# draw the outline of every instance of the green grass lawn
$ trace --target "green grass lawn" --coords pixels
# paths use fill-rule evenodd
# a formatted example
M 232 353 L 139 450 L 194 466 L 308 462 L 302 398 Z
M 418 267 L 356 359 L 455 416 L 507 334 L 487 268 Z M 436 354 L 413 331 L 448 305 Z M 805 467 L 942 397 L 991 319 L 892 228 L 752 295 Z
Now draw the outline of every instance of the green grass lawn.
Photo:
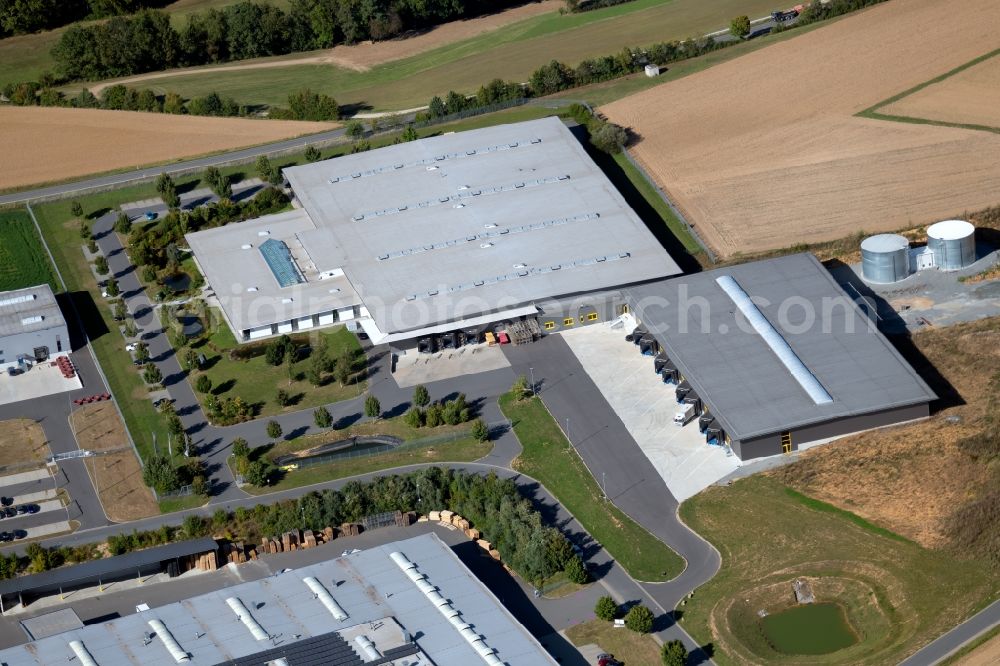
M 406 441 L 398 450 L 311 466 L 304 466 L 282 473 L 279 480 L 267 488 L 243 487 L 246 492 L 258 495 L 407 465 L 429 463 L 464 462 L 476 460 L 488 454 L 494 445 L 490 442 L 479 442 L 469 435 L 470 425 L 412 428 L 405 424 L 401 416 L 391 419 L 362 422 L 340 430 L 331 430 L 318 435 L 310 435 L 278 442 L 264 454 L 271 460 L 288 453 L 310 449 L 321 445 L 355 436 L 376 434 L 397 437 Z
M 362 394 L 367 386 L 364 376 L 365 362 L 360 345 L 355 335 L 342 326 L 314 332 L 308 335 L 311 348 L 326 348 L 329 358 L 336 359 L 344 352 L 350 353 L 355 360 L 352 381 L 342 387 L 331 375 L 323 386 L 313 386 L 304 377 L 310 366 L 309 355 L 302 354 L 292 367 L 294 379 L 289 381 L 288 365 L 273 366 L 267 363 L 263 356 L 245 360 L 232 360 L 227 352 L 238 346 L 229 327 L 221 322 L 209 336 L 192 344 L 192 348 L 206 356 L 205 368 L 189 373 L 188 378 L 193 387 L 199 375 L 207 375 L 212 381 L 212 394 L 220 398 L 239 397 L 251 404 L 258 405 L 257 417 L 265 417 L 354 398 Z M 275 400 L 278 389 L 284 390 L 293 398 L 293 404 L 282 408 Z M 203 402 L 207 394 L 196 393 Z
M 612 654 L 626 666 L 653 666 L 661 663 L 659 646 L 650 634 L 638 634 L 627 629 L 615 629 L 612 622 L 595 619 L 570 626 L 565 633 L 571 642 L 578 647 L 590 644 L 595 644 L 601 647 L 602 651 Z
M 508 393 L 500 398 L 500 406 L 505 415 L 512 420 L 514 430 L 524 449 L 514 463 L 515 469 L 539 481 L 578 519 L 583 526 L 634 578 L 644 581 L 670 580 L 684 569 L 684 561 L 664 544 L 605 499 L 597 483 L 564 436 L 558 426 L 538 397 L 518 402 Z
M 621 5 L 572 15 L 546 14 L 521 21 L 486 34 L 443 46 L 416 56 L 379 65 L 364 73 L 331 66 L 314 64 L 241 71 L 217 72 L 202 68 L 180 77 L 152 78 L 142 84 L 159 92 L 174 91 L 187 97 L 200 96 L 215 91 L 244 103 L 285 105 L 288 93 L 305 86 L 334 96 L 339 103 L 390 111 L 426 104 L 430 97 L 452 89 L 469 93 L 495 77 L 525 82 L 533 70 L 555 58 L 574 66 L 584 58 L 615 53 L 624 48 L 696 36 L 727 26 L 732 16 L 745 12 L 758 17 L 774 9 L 769 0 L 715 0 L 709 3 L 698 0 L 636 0 Z
M 822 664 L 896 664 L 900 658 L 980 609 L 995 595 L 997 587 L 988 565 L 923 548 L 840 511 L 833 511 L 789 493 L 776 479 L 759 475 L 735 482 L 729 487 L 711 487 L 682 504 L 681 515 L 687 524 L 717 547 L 723 557 L 721 571 L 682 606 L 682 626 L 701 644 L 713 643 L 718 664 L 738 664 L 750 662 L 801 663 L 799 658 L 777 653 L 763 640 L 756 611 L 762 607 L 771 611 L 793 603 L 790 581 L 799 576 L 809 576 L 818 602 L 835 601 L 844 606 L 860 642 L 822 658 Z
M 0 212 L 0 291 L 6 291 L 48 283 L 57 293 L 60 289 L 48 258 L 42 246 L 36 229 L 30 217 L 25 209 L 14 209 Z

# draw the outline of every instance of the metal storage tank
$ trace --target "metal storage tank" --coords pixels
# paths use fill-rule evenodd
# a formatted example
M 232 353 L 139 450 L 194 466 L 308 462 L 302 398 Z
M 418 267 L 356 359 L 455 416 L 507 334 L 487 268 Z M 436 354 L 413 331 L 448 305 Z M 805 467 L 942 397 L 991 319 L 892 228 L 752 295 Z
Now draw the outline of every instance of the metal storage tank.
M 862 271 L 865 280 L 875 283 L 892 283 L 906 278 L 910 273 L 909 250 L 909 241 L 903 236 L 896 234 L 881 234 L 865 238 L 861 243 Z
M 961 220 L 946 220 L 934 224 L 927 228 L 928 240 L 928 247 L 933 253 L 935 266 L 942 270 L 957 270 L 966 267 L 975 262 L 976 258 L 975 237 L 975 228 L 971 223 Z

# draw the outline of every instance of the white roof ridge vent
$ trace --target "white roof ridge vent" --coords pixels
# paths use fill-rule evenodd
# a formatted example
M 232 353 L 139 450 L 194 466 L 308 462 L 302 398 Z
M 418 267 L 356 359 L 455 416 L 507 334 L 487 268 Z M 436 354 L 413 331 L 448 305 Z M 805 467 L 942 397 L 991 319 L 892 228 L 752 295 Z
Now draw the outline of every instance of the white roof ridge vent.
M 356 635 L 354 641 L 360 647 L 364 655 L 364 662 L 369 662 L 378 660 L 382 658 L 382 655 L 371 640 L 365 635 Z
M 246 250 L 252 249 L 253 245 L 249 243 L 246 243 L 241 245 L 241 249 Z
M 21 319 L 22 325 L 26 325 L 43 322 L 45 316 L 39 315 L 33 315 Z
M 340 606 L 324 586 L 314 577 L 310 576 L 302 579 L 304 583 L 316 596 L 316 597 L 337 620 L 341 622 L 348 620 L 349 616 L 345 610 Z
M 268 230 L 261 230 L 257 232 L 257 236 L 259 237 L 263 237 L 270 236 L 270 231 Z
M 167 649 L 177 663 L 190 661 L 190 655 L 184 651 L 163 622 L 158 619 L 148 620 L 148 624 Z
M 226 602 L 236 615 L 238 620 L 242 622 L 247 628 L 255 639 L 255 640 L 260 641 L 268 639 L 268 635 L 263 628 L 252 616 L 250 612 L 238 597 L 228 597 Z
M 816 405 L 832 403 L 833 399 L 815 376 L 804 364 L 784 338 L 764 316 L 745 291 L 731 275 L 723 275 L 715 279 L 717 283 L 730 298 L 752 326 L 793 377 L 807 393 Z
M 75 640 L 69 642 L 69 646 L 77 658 L 83 666 L 99 666 L 93 658 L 82 641 Z

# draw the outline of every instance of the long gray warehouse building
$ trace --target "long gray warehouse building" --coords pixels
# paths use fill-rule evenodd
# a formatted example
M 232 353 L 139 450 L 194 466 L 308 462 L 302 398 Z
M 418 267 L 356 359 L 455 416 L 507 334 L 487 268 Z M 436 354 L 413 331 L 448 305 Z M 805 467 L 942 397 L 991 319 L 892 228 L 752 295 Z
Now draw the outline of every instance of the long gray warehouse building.
M 800 254 L 733 266 L 625 289 L 628 304 L 644 331 L 654 338 L 663 365 L 677 369 L 677 381 L 689 385 L 732 449 L 743 460 L 797 450 L 801 446 L 855 432 L 929 416 L 929 405 L 936 395 L 812 254 Z
M 425 534 L 248 582 L 87 626 L 60 618 L 60 626 L 74 627 L 0 652 L 0 662 L 9 666 L 50 666 L 71 663 L 87 666 L 171 666 L 182 662 L 197 666 L 526 666 L 555 666 L 556 662 L 538 642 L 435 534 Z
M 375 343 L 394 343 L 432 334 L 532 316 L 545 311 L 576 319 L 582 316 L 572 304 L 582 295 L 679 274 L 679 268 L 558 117 L 434 137 L 283 170 L 302 209 L 187 235 L 188 241 L 238 340 L 246 341 L 357 319 Z M 589 310 L 582 324 L 602 320 L 610 313 Z

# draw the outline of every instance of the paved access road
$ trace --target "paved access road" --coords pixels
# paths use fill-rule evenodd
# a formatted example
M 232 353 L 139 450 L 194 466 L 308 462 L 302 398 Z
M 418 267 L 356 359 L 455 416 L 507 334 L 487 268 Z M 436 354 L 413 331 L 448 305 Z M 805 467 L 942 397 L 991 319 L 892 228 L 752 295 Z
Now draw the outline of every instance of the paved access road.
M 930 666 L 944 659 L 970 641 L 1000 624 L 1000 601 L 996 601 L 961 624 L 947 632 L 922 648 L 901 663 L 900 666 Z

